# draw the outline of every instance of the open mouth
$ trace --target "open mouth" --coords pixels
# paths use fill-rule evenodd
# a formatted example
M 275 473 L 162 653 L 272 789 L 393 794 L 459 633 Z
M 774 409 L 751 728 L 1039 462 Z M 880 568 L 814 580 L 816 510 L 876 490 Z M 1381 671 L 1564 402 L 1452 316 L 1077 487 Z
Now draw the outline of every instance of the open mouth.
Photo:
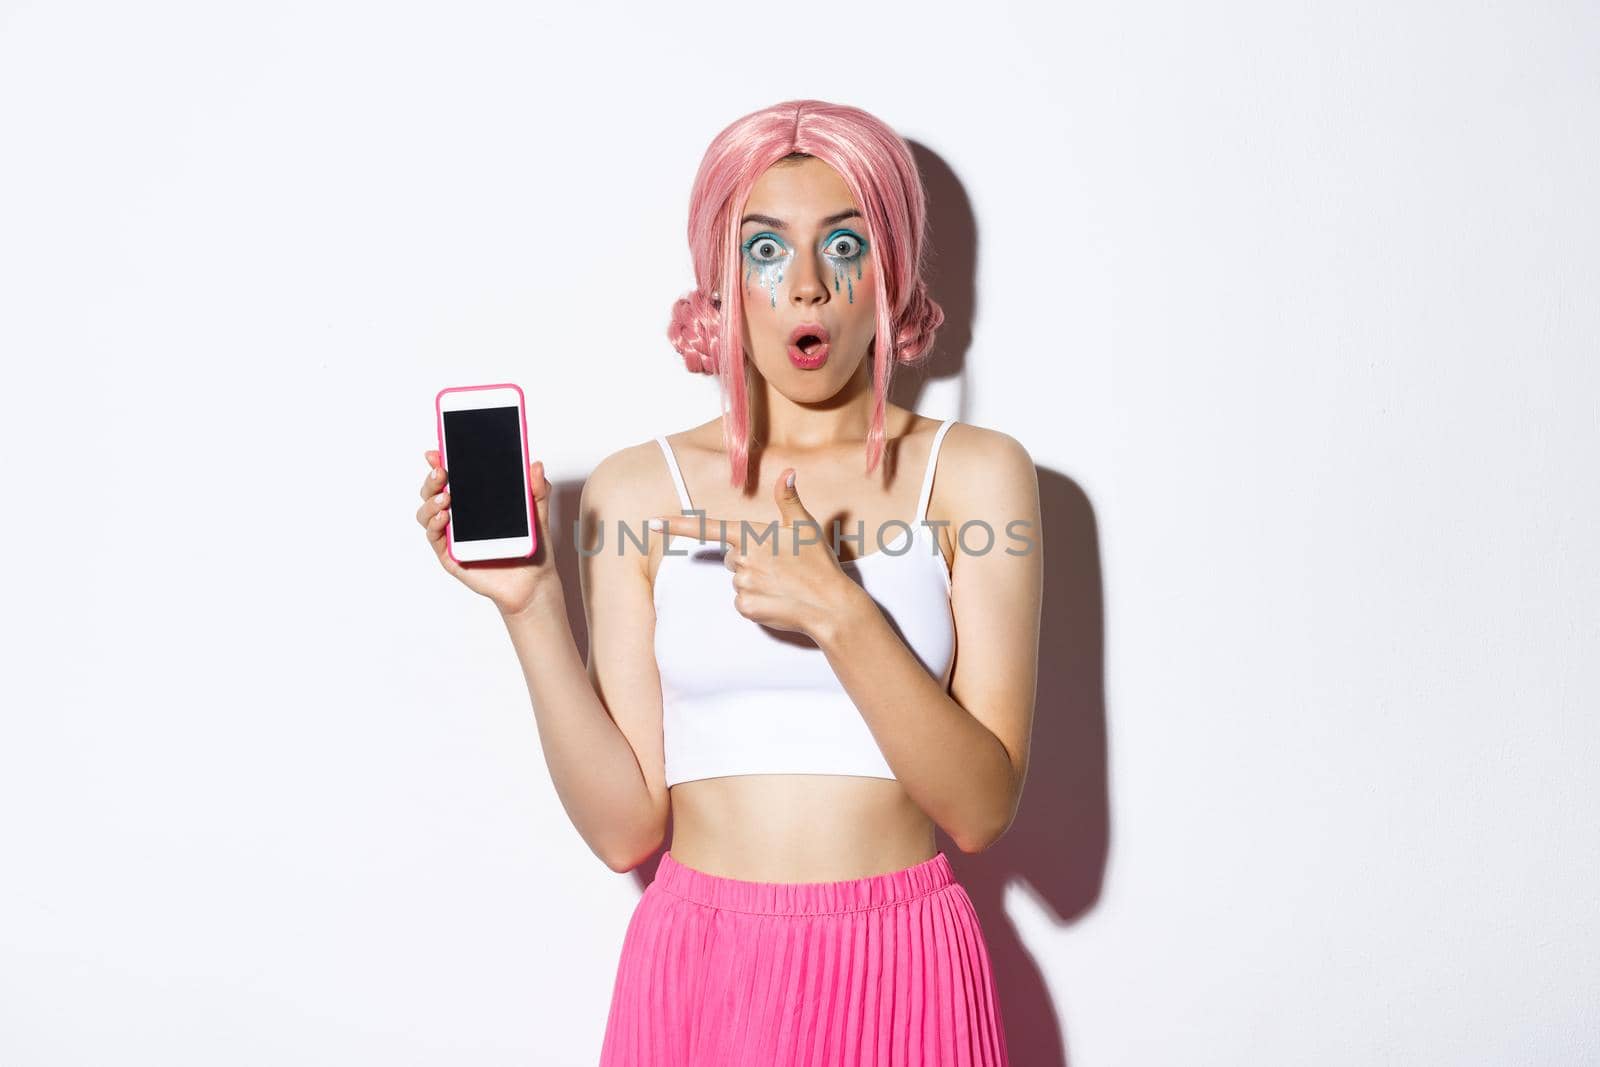
M 792 357 L 797 354 L 802 360 L 820 359 L 826 354 L 829 338 L 828 331 L 818 323 L 806 323 L 795 328 L 791 333 L 788 340 Z

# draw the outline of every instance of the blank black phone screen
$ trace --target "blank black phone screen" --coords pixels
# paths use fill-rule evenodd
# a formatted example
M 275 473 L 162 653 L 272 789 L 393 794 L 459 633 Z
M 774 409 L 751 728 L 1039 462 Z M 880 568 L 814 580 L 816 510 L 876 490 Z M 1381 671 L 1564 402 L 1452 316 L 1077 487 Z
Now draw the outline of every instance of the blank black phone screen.
M 523 470 L 519 408 L 511 406 L 442 412 L 453 539 L 478 540 L 528 536 L 525 474 Z

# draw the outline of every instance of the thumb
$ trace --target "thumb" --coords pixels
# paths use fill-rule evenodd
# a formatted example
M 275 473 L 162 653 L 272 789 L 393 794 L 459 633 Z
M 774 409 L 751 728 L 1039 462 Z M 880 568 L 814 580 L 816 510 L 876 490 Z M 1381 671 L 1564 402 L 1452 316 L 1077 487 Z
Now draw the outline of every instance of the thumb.
M 538 460 L 529 464 L 529 489 L 539 521 L 543 524 L 548 525 L 550 500 L 553 487 L 546 477 L 543 460 Z
M 794 468 L 788 468 L 776 487 L 776 499 L 780 513 L 784 521 L 792 525 L 798 520 L 806 520 L 815 521 L 802 502 L 796 484 L 796 472 Z

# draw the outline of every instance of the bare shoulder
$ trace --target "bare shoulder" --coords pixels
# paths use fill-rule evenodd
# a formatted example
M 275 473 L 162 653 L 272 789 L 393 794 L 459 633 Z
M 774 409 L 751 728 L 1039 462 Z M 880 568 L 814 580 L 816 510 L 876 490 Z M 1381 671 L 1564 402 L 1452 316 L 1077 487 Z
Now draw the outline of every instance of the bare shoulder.
M 981 490 L 986 482 L 997 481 L 1010 485 L 1013 491 L 1030 486 L 1037 490 L 1037 473 L 1031 455 L 1017 439 L 1003 431 L 966 422 L 957 422 L 946 432 L 939 459 L 940 474 L 946 481 L 946 488 L 953 486 L 963 493 Z
M 590 475 L 594 499 L 607 505 L 608 509 L 632 516 L 641 522 L 651 515 L 676 513 L 679 509 L 678 498 L 664 451 L 656 438 L 652 438 L 620 449 L 604 457 Z M 685 429 L 661 434 L 680 468 L 686 470 L 699 453 L 720 448 L 720 419 L 714 419 Z M 586 483 L 585 494 L 591 491 Z
M 605 508 L 608 512 L 632 510 L 649 507 L 651 498 L 664 484 L 669 491 L 671 487 L 663 453 L 654 439 L 621 448 L 607 455 L 594 467 L 585 483 L 583 492 L 586 503 Z
M 603 527 L 609 536 L 615 536 L 619 523 L 640 529 L 651 515 L 677 513 L 679 504 L 665 456 L 656 440 L 652 438 L 617 450 L 607 455 L 594 467 L 583 486 L 579 506 L 583 542 L 586 549 L 592 549 L 598 529 Z
M 958 537 L 984 540 L 977 532 L 959 533 L 971 522 L 986 524 L 997 539 L 1026 535 L 1022 531 L 1036 530 L 1041 519 L 1037 470 L 1029 451 L 1014 437 L 1000 430 L 960 421 L 949 428 L 941 446 L 938 469 L 929 504 L 930 517 L 947 524 L 941 537 L 954 557 Z
M 939 535 L 957 587 L 962 585 L 962 575 L 976 576 L 985 589 L 1006 589 L 998 583 L 994 568 L 1010 569 L 1006 562 L 1019 554 L 1005 545 L 1037 541 L 1042 523 L 1038 493 L 1038 472 L 1028 450 L 1009 433 L 959 421 L 947 431 L 939 452 L 939 465 L 928 507 L 928 515 L 942 525 Z M 1037 583 L 1038 552 L 1021 552 L 1033 562 L 1030 568 Z

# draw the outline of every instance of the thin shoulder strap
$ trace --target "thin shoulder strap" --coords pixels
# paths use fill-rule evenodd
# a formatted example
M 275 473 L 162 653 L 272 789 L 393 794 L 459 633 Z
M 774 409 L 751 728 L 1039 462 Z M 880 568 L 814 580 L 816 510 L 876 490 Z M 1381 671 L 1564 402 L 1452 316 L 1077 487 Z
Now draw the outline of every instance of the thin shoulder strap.
M 943 438 L 956 419 L 947 419 L 940 426 L 933 440 L 922 485 L 915 519 L 913 523 L 913 529 L 920 529 L 926 518 L 937 461 Z
M 676 488 L 683 510 L 693 510 L 693 506 L 684 480 L 672 449 L 665 436 L 661 435 L 654 438 L 661 448 Z

